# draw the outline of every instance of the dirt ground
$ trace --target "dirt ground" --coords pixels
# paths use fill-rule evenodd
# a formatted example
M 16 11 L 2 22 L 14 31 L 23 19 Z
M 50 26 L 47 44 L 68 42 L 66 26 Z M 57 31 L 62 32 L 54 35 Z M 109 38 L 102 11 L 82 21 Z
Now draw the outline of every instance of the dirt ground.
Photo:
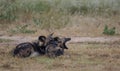
M 12 52 L 11 52 L 20 41 L 16 40 L 8 41 L 4 41 L 0 43 L 0 71 L 42 71 L 40 70 L 47 71 L 119 71 L 120 69 L 120 45 L 118 40 L 120 40 L 118 37 L 118 39 L 113 38 L 113 39 L 108 38 L 105 40 L 100 40 L 103 41 L 108 42 L 113 40 L 115 41 L 114 43 L 100 43 L 100 42 L 96 44 L 94 41 L 96 41 L 96 38 L 92 38 L 92 40 L 89 37 L 89 42 L 93 42 L 94 43 L 84 43 L 87 42 L 87 41 L 81 41 L 86 39 L 85 38 L 80 40 L 77 38 L 79 37 L 74 37 L 73 39 L 72 37 L 71 43 L 69 43 L 67 44 L 69 48 L 70 49 L 66 50 L 64 55 L 56 58 L 55 59 L 49 58 L 46 56 L 41 56 L 30 58 L 15 58 L 12 56 Z M 24 38 L 25 39 L 20 42 L 22 42 L 26 40 L 28 40 Z M 78 41 L 81 43 L 76 43 Z M 16 44 L 11 44 L 11 43 L 15 43 Z M 2 39 L 5 37 L 1 37 Z M 16 39 L 16 38 L 15 36 L 14 39 Z M 101 41 L 98 39 L 97 39 L 97 40 Z M 116 40 L 118 42 L 116 43 Z M 87 37 L 86 40 L 88 39 Z M 8 38 L 10 39 L 10 37 Z M 17 40 L 18 38 L 17 36 Z M 22 38 L 24 37 L 20 37 Z M 84 42 L 82 43 L 80 42 Z M 14 37 L 11 37 L 12 38 Z

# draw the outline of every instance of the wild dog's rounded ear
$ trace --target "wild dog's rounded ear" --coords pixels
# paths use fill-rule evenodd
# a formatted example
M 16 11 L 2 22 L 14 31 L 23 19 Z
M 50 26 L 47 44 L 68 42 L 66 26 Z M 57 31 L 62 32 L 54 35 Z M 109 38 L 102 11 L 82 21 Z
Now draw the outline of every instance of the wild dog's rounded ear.
M 52 33 L 48 35 L 47 38 L 51 38 L 52 37 L 54 33 Z
M 58 37 L 54 37 L 54 41 L 59 41 L 61 39 Z
M 67 45 L 66 47 L 66 42 L 67 42 L 71 40 L 71 38 L 65 38 L 61 39 L 62 42 L 61 47 L 65 49 L 68 49 Z
M 62 48 L 67 49 L 68 49 L 68 48 L 65 43 L 63 43 Z
M 53 37 L 52 37 L 54 33 L 49 34 L 46 38 L 45 45 L 47 45 L 52 39 L 53 41 Z
M 54 33 L 52 33 L 48 36 L 53 36 Z
M 71 40 L 71 38 L 65 38 L 65 42 L 64 40 L 65 44 L 66 42 Z
M 39 36 L 38 39 L 39 41 L 44 42 L 46 39 L 46 37 L 44 36 Z

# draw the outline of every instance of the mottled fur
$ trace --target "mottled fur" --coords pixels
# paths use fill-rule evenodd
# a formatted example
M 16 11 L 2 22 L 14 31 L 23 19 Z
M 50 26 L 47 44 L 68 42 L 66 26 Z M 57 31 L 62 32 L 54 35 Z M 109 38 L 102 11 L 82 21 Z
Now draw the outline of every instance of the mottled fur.
M 64 54 L 64 49 L 68 49 L 67 45 L 66 47 L 66 42 L 71 40 L 71 38 L 65 38 L 53 37 L 53 33 L 47 36 L 48 37 L 43 36 L 39 36 L 37 41 L 31 42 L 33 43 L 27 42 L 18 44 L 14 50 L 13 54 L 15 55 L 13 56 L 23 57 L 27 57 L 37 55 L 45 55 L 45 54 L 50 57 L 56 57 Z
M 66 47 L 66 42 L 71 40 L 71 38 L 64 38 L 54 37 L 49 43 L 46 47 L 46 55 L 50 57 L 56 57 L 64 54 L 64 49 L 68 49 L 67 45 Z
M 28 57 L 33 53 L 37 53 L 38 53 L 42 55 L 45 54 L 45 49 L 44 44 L 45 42 L 43 41 L 47 38 L 44 36 L 39 36 L 38 40 L 33 42 L 32 43 L 28 42 L 21 43 L 17 45 L 13 52 L 13 56 L 21 57 L 25 57 L 23 58 Z M 37 54 L 37 55 L 38 55 L 39 54 Z
M 26 42 L 24 43 L 18 44 L 14 50 L 13 54 L 15 54 L 12 56 L 22 57 L 26 57 L 30 56 L 33 51 L 34 53 L 34 47 L 30 42 Z

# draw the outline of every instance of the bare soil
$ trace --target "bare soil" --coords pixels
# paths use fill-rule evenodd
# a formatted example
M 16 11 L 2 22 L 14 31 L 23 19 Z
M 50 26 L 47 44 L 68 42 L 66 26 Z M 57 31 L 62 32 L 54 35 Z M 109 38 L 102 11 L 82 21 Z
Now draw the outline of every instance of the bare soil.
M 71 41 L 68 43 L 97 43 L 102 44 L 109 43 L 107 44 L 116 43 L 120 43 L 120 37 L 115 37 L 117 36 L 107 37 L 109 36 L 105 37 L 71 37 Z M 1 36 L 0 39 L 5 39 L 14 40 L 11 42 L 9 42 L 9 44 L 14 43 L 15 44 L 24 42 L 28 42 L 32 41 L 37 40 L 38 37 L 34 37 L 28 36 L 24 37 L 20 36 L 10 36 L 12 37 L 8 36 Z M 5 44 L 4 42 L 3 44 Z M 7 42 L 6 44 L 8 44 Z M 1 42 L 1 44 L 2 44 L 2 43 Z

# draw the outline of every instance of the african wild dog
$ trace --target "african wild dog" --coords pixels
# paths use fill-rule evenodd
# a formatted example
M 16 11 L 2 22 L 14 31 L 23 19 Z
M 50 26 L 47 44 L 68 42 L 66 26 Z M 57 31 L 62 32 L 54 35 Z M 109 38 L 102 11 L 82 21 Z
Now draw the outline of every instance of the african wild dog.
M 54 34 L 51 34 L 46 37 L 44 36 L 40 36 L 37 38 L 39 39 L 33 42 L 27 42 L 21 43 L 17 45 L 13 52 L 13 56 L 24 57 L 28 57 L 32 55 L 33 56 L 35 56 L 39 54 L 40 55 L 44 55 L 46 52 L 45 53 L 46 49 L 45 51 L 46 47 L 46 44 L 51 40 L 51 36 Z
M 47 37 L 44 36 L 39 36 L 38 40 L 31 43 L 32 42 L 27 42 L 21 43 L 17 45 L 13 52 L 13 56 L 22 57 L 28 57 L 32 55 L 33 56 L 35 56 L 39 54 L 45 54 L 45 47 L 43 47 L 45 38 Z
M 13 55 L 13 56 L 22 57 L 27 57 L 31 55 L 32 52 L 33 54 L 34 49 L 32 44 L 30 42 L 26 42 L 24 43 L 18 44 L 14 50 Z
M 63 38 L 55 37 L 54 40 L 55 41 L 58 43 L 58 46 L 64 49 L 68 49 L 68 47 L 66 45 L 67 42 L 71 40 L 71 38 Z
M 40 55 L 45 55 L 45 54 L 50 57 L 54 57 L 59 56 L 64 54 L 64 49 L 68 49 L 67 45 L 66 47 L 66 42 L 71 40 L 71 38 L 65 38 L 53 37 L 53 33 L 47 36 L 48 37 L 44 36 L 39 36 L 37 41 L 31 42 L 27 42 L 19 44 L 18 44 L 14 50 L 13 54 L 14 56 L 23 57 L 35 56 L 39 54 Z
M 37 47 L 37 51 L 41 54 L 44 55 L 46 52 L 46 45 L 48 45 L 50 41 L 52 38 L 51 38 L 53 34 L 53 33 L 47 36 L 48 37 L 43 36 L 39 36 L 38 41 L 40 42 L 36 45 L 39 45 L 34 47 Z
M 53 40 L 52 40 L 48 43 L 50 44 L 46 46 L 46 55 L 50 57 L 56 57 L 64 54 L 64 49 L 68 49 L 67 45 L 66 47 L 66 42 L 71 40 L 71 38 L 64 38 L 54 37 Z
M 37 41 L 36 42 L 32 42 L 32 44 L 33 44 L 35 49 L 34 49 L 37 53 L 38 51 L 40 55 L 46 54 L 45 53 L 45 46 L 44 46 L 46 38 L 45 36 L 39 36 Z

